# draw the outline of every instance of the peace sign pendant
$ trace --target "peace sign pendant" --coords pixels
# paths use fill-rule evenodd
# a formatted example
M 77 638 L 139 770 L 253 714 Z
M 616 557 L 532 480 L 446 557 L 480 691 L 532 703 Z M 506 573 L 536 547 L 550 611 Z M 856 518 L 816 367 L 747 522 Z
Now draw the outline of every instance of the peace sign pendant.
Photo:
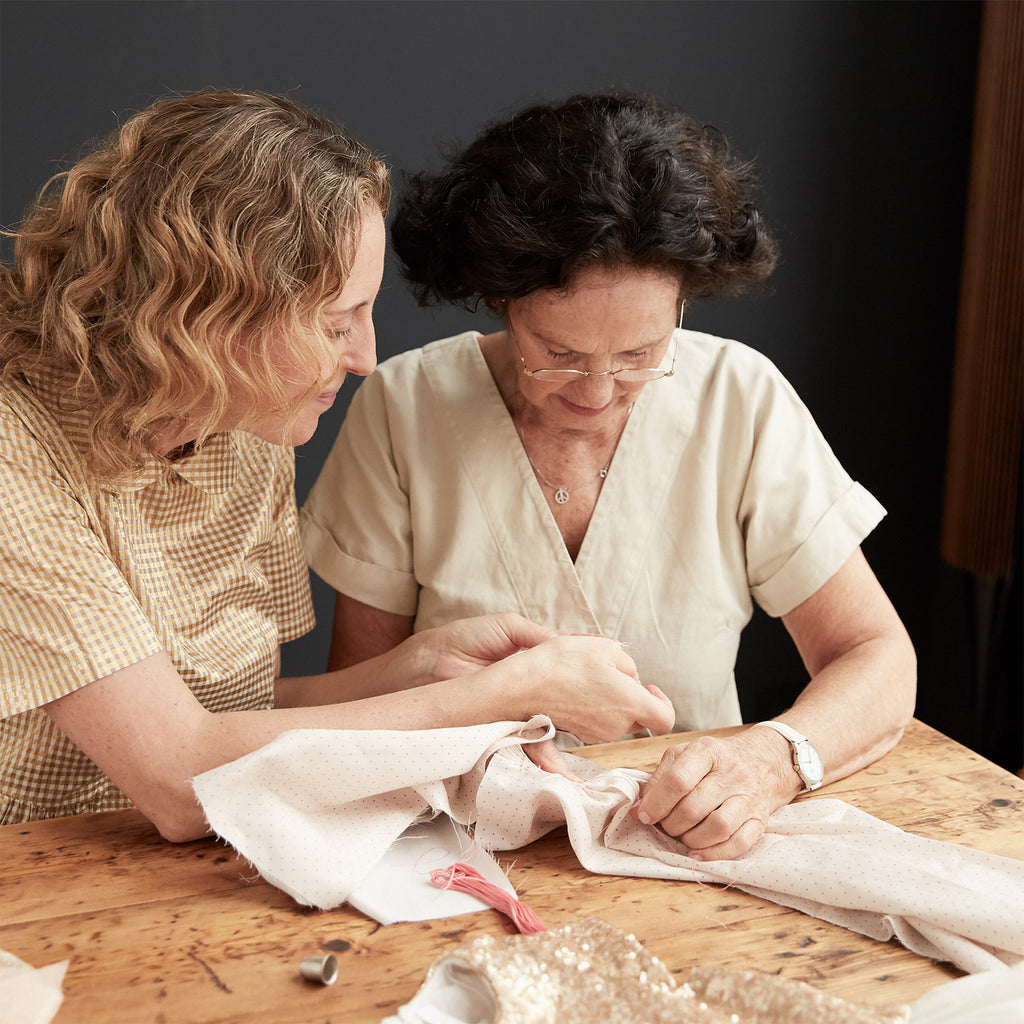
M 569 501 L 570 495 L 569 491 L 564 487 L 560 487 L 555 491 L 554 498 L 555 502 L 561 505 L 565 504 Z

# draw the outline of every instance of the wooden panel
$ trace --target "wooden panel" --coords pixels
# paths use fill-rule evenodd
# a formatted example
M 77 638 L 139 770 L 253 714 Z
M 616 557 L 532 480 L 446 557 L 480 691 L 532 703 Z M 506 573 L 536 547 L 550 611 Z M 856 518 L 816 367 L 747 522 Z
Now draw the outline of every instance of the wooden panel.
M 1024 433 L 1024 5 L 1018 0 L 987 0 L 984 7 L 958 320 L 944 508 L 942 554 L 953 565 L 979 575 L 1005 577 L 1010 573 L 1016 536 L 1016 512 L 1020 489 L 1021 444 Z

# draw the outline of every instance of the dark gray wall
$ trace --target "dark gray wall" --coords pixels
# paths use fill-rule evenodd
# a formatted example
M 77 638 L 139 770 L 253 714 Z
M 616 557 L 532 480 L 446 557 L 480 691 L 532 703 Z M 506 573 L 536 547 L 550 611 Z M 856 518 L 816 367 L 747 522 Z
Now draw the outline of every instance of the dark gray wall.
M 42 181 L 91 138 L 103 135 L 123 116 L 165 94 L 213 86 L 281 91 L 343 122 L 400 172 L 436 164 L 438 143 L 471 138 L 485 122 L 535 100 L 609 88 L 651 92 L 720 127 L 761 169 L 768 215 L 782 241 L 784 260 L 767 294 L 694 309 L 690 325 L 741 339 L 772 356 L 802 394 L 849 470 L 882 500 L 891 513 L 864 547 L 917 642 L 922 661 L 920 715 L 962 739 L 971 681 L 958 578 L 938 560 L 938 538 L 948 401 L 980 10 L 978 3 L 607 2 L 23 2 L 2 3 L 2 223 L 13 224 Z M 740 678 L 747 717 L 776 713 L 798 690 L 804 673 L 777 624 L 757 619 L 741 651 Z M 390 267 L 376 315 L 381 357 L 469 326 L 464 312 L 418 310 Z M 322 665 L 329 633 L 330 596 L 317 587 L 319 628 L 284 652 L 287 670 L 315 671 Z M 350 390 L 298 456 L 298 497 L 303 498 L 338 428 Z

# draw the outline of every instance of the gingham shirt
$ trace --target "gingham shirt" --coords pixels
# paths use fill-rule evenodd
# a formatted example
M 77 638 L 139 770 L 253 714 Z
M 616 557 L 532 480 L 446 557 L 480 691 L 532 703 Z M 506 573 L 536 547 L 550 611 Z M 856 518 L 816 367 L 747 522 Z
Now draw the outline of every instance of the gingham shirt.
M 125 481 L 101 482 L 87 472 L 75 443 L 85 433 L 85 415 L 56 416 L 58 387 L 55 381 L 35 382 L 35 386 L 0 387 L 0 824 L 129 806 L 127 797 L 54 726 L 42 705 L 158 652 L 167 651 L 180 674 L 204 707 L 217 712 L 271 707 L 277 645 L 309 630 L 314 624 L 307 571 L 297 539 L 293 452 L 240 432 L 218 435 L 200 451 L 167 468 L 155 462 Z

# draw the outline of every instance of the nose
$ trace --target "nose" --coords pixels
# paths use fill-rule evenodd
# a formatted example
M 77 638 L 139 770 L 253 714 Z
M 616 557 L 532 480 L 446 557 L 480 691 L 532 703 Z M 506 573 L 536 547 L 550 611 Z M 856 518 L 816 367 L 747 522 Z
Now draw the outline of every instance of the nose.
M 592 374 L 573 384 L 572 401 L 579 405 L 595 408 L 600 408 L 606 405 L 611 401 L 617 386 L 615 379 L 609 374 L 604 375 Z
M 366 330 L 359 332 L 358 339 L 345 349 L 342 361 L 345 370 L 359 376 L 367 376 L 373 372 L 377 364 L 377 359 L 375 345 L 375 331 L 371 322 Z

